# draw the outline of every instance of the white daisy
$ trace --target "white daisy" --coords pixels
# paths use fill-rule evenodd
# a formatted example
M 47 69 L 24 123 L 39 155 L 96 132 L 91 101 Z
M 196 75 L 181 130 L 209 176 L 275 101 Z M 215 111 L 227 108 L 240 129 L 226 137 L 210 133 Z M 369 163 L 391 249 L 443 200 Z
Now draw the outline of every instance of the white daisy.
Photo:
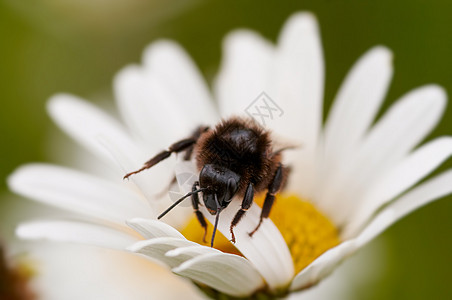
M 437 124 L 444 110 L 447 96 L 441 87 L 434 85 L 423 86 L 408 93 L 395 103 L 376 123 L 372 124 L 385 96 L 392 75 L 391 52 L 382 46 L 371 49 L 355 64 L 338 92 L 325 126 L 322 125 L 324 70 L 322 48 L 315 18 L 305 12 L 291 17 L 284 27 L 276 46 L 251 31 L 237 31 L 227 36 L 224 46 L 224 58 L 212 95 L 196 67 L 180 47 L 169 41 L 156 42 L 145 51 L 142 66 L 128 66 L 117 75 L 114 84 L 118 108 L 125 125 L 90 104 L 71 95 L 57 95 L 49 101 L 49 113 L 63 130 L 107 163 L 109 176 L 102 178 L 61 167 L 39 164 L 22 166 L 9 179 L 10 188 L 15 192 L 33 199 L 78 213 L 86 218 L 80 221 L 39 221 L 22 224 L 17 231 L 19 236 L 30 239 L 44 238 L 61 241 L 79 242 L 135 252 L 169 266 L 173 272 L 192 280 L 208 293 L 221 293 L 242 298 L 258 293 L 280 295 L 307 289 L 327 276 L 339 263 L 362 247 L 396 221 L 417 208 L 452 192 L 452 169 L 424 182 L 418 183 L 452 154 L 452 138 L 446 137 L 438 138 L 414 149 Z M 124 174 L 140 168 L 144 161 L 176 141 L 189 136 L 192 130 L 201 124 L 214 125 L 223 117 L 246 115 L 247 107 L 263 92 L 271 98 L 284 115 L 268 120 L 266 125 L 278 139 L 303 147 L 284 153 L 285 164 L 293 167 L 285 192 L 278 196 L 271 215 L 251 239 L 248 234 L 259 221 L 260 207 L 255 204 L 235 229 L 236 241 L 235 248 L 227 241 L 231 219 L 240 207 L 241 201 L 236 199 L 222 212 L 219 228 L 226 238 L 217 240 L 217 249 L 202 245 L 202 228 L 194 223 L 191 207 L 178 207 L 159 222 L 155 219 L 171 202 L 168 196 L 159 201 L 156 195 L 169 184 L 175 170 L 197 173 L 193 163 L 179 163 L 172 157 L 150 169 L 133 176 L 129 182 L 120 180 Z M 204 213 L 211 223 L 213 216 Z

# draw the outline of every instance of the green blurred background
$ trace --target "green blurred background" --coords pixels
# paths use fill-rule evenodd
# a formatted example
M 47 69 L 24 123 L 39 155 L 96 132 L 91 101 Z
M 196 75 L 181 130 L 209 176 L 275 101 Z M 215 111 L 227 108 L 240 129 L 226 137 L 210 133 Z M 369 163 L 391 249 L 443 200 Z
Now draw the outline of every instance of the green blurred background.
M 18 165 L 32 161 L 53 161 L 49 149 L 50 137 L 56 130 L 45 111 L 46 100 L 56 92 L 68 92 L 93 100 L 112 97 L 111 81 L 116 71 L 128 63 L 138 62 L 145 46 L 157 38 L 171 38 L 182 44 L 197 62 L 205 76 L 210 80 L 218 70 L 221 54 L 222 37 L 232 29 L 243 27 L 252 28 L 274 41 L 286 18 L 295 11 L 306 10 L 314 12 L 319 19 L 326 62 L 326 112 L 346 72 L 357 58 L 373 45 L 384 44 L 395 52 L 395 73 L 385 107 L 411 88 L 431 82 L 442 84 L 452 96 L 452 2 L 448 0 L 373 1 L 367 0 L 343 1 L 334 0 L 300 1 L 254 1 L 113 0 L 109 1 L 101 0 L 1 0 L 0 5 L 0 133 L 3 141 L 0 147 L 1 166 L 0 171 L 2 196 L 0 209 L 4 209 L 10 200 L 4 179 Z M 385 232 L 379 240 L 385 243 L 387 265 L 382 276 L 356 291 L 355 299 L 452 299 L 452 217 L 452 196 L 432 204 L 410 215 Z M 452 106 L 450 102 L 444 117 L 437 128 L 427 139 L 452 133 Z M 452 167 L 450 159 L 440 170 Z

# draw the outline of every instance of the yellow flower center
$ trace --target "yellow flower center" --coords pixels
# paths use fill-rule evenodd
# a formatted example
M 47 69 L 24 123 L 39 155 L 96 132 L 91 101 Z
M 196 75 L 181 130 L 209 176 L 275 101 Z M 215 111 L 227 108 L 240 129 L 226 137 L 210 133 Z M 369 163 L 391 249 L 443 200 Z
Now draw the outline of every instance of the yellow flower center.
M 296 273 L 304 268 L 324 252 L 340 243 L 337 229 L 329 219 L 318 211 L 312 204 L 294 195 L 288 195 L 283 193 L 277 195 L 270 214 L 270 218 L 278 228 L 285 240 L 291 253 L 294 263 Z M 182 231 L 182 234 L 188 239 L 207 246 L 210 242 L 204 243 L 203 240 L 204 231 L 194 216 L 188 223 Z M 217 233 L 218 237 L 215 241 L 215 248 L 230 253 L 241 255 L 239 251 L 221 233 Z M 262 206 L 265 194 L 256 197 L 255 202 L 260 206 Z M 207 238 L 211 236 L 213 230 L 212 226 L 208 226 Z

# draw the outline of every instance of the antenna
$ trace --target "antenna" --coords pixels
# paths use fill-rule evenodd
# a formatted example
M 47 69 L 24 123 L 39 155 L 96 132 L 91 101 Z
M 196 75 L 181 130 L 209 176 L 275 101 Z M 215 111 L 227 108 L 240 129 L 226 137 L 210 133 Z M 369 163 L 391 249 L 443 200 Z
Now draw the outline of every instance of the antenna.
M 206 189 L 207 188 L 200 188 L 200 189 L 190 192 L 185 195 L 179 199 L 174 203 L 167 209 L 161 214 L 158 217 L 158 219 L 160 219 L 164 216 L 176 206 L 182 202 L 183 200 L 192 195 L 200 192 Z

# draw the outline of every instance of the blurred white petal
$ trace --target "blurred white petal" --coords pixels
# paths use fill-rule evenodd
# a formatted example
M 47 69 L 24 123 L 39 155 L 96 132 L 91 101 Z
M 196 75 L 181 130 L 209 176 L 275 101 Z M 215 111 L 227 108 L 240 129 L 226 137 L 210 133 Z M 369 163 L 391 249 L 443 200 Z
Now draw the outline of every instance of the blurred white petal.
M 158 200 L 157 194 L 165 192 L 170 182 L 173 175 L 173 170 L 170 168 L 174 161 L 168 158 L 167 160 L 153 167 L 152 170 L 146 170 L 129 178 L 124 180 L 124 183 L 128 185 L 146 198 L 151 207 L 151 216 L 156 217 L 161 209 L 162 205 L 165 207 L 168 201 L 155 201 Z M 121 151 L 120 145 L 117 145 L 116 141 L 108 139 L 107 137 L 99 137 L 102 144 L 111 154 L 115 161 L 123 171 L 123 174 L 140 169 L 143 165 L 150 157 L 141 159 L 141 161 L 134 157 L 129 153 Z
M 232 115 L 239 115 L 243 114 L 248 106 L 263 92 L 267 91 L 270 83 L 270 76 L 272 69 L 272 59 L 274 55 L 274 48 L 270 43 L 254 32 L 244 30 L 240 30 L 229 34 L 225 39 L 223 45 L 223 57 L 219 74 L 215 82 L 214 88 L 220 111 L 222 117 L 228 117 Z
M 452 193 L 452 170 L 449 170 L 421 184 L 405 194 L 383 209 L 363 230 L 356 239 L 358 244 L 360 247 L 374 238 L 394 223 L 411 212 L 431 202 Z M 344 236 L 350 236 L 353 232 L 346 232 Z
M 115 223 L 121 226 L 125 226 L 125 220 L 135 217 L 149 217 L 150 207 L 128 189 L 122 186 L 102 179 L 96 176 L 93 176 L 62 167 L 43 164 L 32 164 L 19 167 L 8 179 L 8 184 L 11 190 L 23 196 L 51 205 L 104 221 Z
M 392 204 L 383 209 L 356 239 L 347 240 L 338 246 L 329 250 L 323 254 L 297 275 L 292 283 L 291 289 L 296 290 L 314 284 L 327 275 L 339 264 L 350 255 L 380 234 L 384 230 L 410 212 L 432 201 L 452 193 L 452 171 L 448 171 L 422 184 L 398 199 Z M 350 238 L 351 234 L 346 233 L 344 238 Z
M 218 115 L 208 89 L 207 84 L 192 60 L 187 54 L 184 49 L 174 42 L 167 40 L 153 42 L 144 52 L 143 58 L 143 62 L 147 70 L 153 73 L 165 83 L 170 90 L 174 91 L 176 95 L 174 99 L 182 110 L 185 116 L 193 122 L 191 123 L 198 124 L 201 119 L 203 123 L 213 125 L 218 121 Z
M 131 139 L 123 126 L 116 120 L 95 106 L 77 97 L 66 94 L 59 94 L 52 97 L 48 103 L 48 112 L 55 122 L 69 135 L 82 145 L 95 154 L 101 159 L 111 159 L 110 155 L 98 141 L 100 135 L 108 136 L 116 141 L 129 151 L 133 152 L 137 152 L 137 146 Z
M 315 175 L 317 171 L 316 162 L 318 140 L 321 130 L 323 109 L 324 70 L 323 52 L 316 18 L 311 13 L 300 13 L 292 15 L 284 26 L 278 40 L 276 59 L 276 67 L 274 75 L 275 87 L 269 91 L 269 95 L 284 113 L 281 117 L 276 117 L 268 122 L 268 126 L 276 133 L 294 141 L 301 151 L 286 151 L 285 160 L 289 164 L 295 166 L 289 178 L 288 188 L 296 191 L 303 197 L 311 198 L 314 191 Z
M 341 86 L 334 101 L 327 120 L 324 131 L 324 150 L 318 182 L 319 187 L 317 192 L 322 192 L 324 187 L 332 184 L 335 180 L 335 175 L 343 173 L 343 169 L 348 167 L 348 160 L 354 156 L 357 147 L 372 122 L 382 103 L 387 92 L 389 84 L 393 74 L 392 61 L 392 53 L 387 49 L 380 46 L 371 49 L 357 61 L 350 71 Z M 316 195 L 317 198 L 322 195 Z
M 395 163 L 399 161 L 431 131 L 439 120 L 445 107 L 446 95 L 443 88 L 433 85 L 416 89 L 408 93 L 393 105 L 384 115 L 371 130 L 365 139 L 346 169 L 333 186 L 327 187 L 319 203 L 319 207 L 329 215 L 335 223 L 341 226 L 348 222 L 347 218 L 356 206 L 356 201 L 361 198 L 365 188 Z
M 324 131 L 325 147 L 325 155 L 324 159 L 325 166 L 329 171 L 334 170 L 344 155 L 349 155 L 368 129 L 380 107 L 387 92 L 389 84 L 393 74 L 392 59 L 392 54 L 387 48 L 379 46 L 371 49 L 358 60 L 349 72 L 342 84 L 333 103 Z
M 115 79 L 115 93 L 119 108 L 124 120 L 129 127 L 146 145 L 148 151 L 155 152 L 159 151 L 177 141 L 190 135 L 195 128 L 200 125 L 199 122 L 195 122 L 186 116 L 184 111 L 178 103 L 176 94 L 157 74 L 137 66 L 128 66 L 119 72 Z M 164 134 L 161 133 L 163 128 Z
M 29 257 L 39 268 L 39 274 L 32 279 L 33 290 L 44 300 L 78 300 L 82 299 L 91 300 L 105 299 L 114 300 L 132 299 L 137 300 L 160 299 L 205 299 L 195 287 L 180 276 L 176 276 L 169 271 L 141 257 L 118 251 L 101 248 L 78 245 L 68 245 L 52 243 L 32 246 Z
M 365 222 L 369 220 L 373 213 L 383 205 L 393 199 L 401 193 L 413 186 L 434 170 L 442 163 L 452 155 L 452 137 L 443 137 L 432 141 L 424 145 L 403 159 L 390 170 L 386 173 L 382 174 L 381 178 L 375 182 L 374 186 L 368 188 L 366 194 L 358 205 L 356 214 L 353 217 L 351 222 L 347 226 L 347 231 L 356 232 Z
M 317 284 L 305 290 L 298 292 L 292 293 L 286 298 L 289 300 L 294 300 L 298 299 L 307 300 L 330 299 L 339 300 L 348 300 L 352 297 L 355 300 L 357 291 L 366 291 L 369 285 L 383 279 L 386 269 L 388 261 L 385 254 L 387 251 L 384 241 L 378 238 L 378 241 L 374 241 L 371 246 L 360 250 L 359 252 L 348 258 L 334 270 L 330 276 L 324 278 Z
M 305 288 L 317 283 L 323 278 L 330 274 L 343 260 L 354 252 L 357 248 L 356 242 L 353 240 L 349 240 L 327 251 L 316 259 L 308 266 L 295 276 L 290 288 L 292 290 L 297 290 Z
M 123 250 L 129 245 L 138 241 L 139 239 L 135 235 L 127 233 L 123 231 L 112 229 L 114 228 L 84 222 L 66 221 L 33 221 L 35 222 L 21 223 L 16 230 L 16 233 L 20 238 L 34 240 L 48 240 L 53 241 L 77 243 L 89 245 L 94 245 L 114 249 Z

